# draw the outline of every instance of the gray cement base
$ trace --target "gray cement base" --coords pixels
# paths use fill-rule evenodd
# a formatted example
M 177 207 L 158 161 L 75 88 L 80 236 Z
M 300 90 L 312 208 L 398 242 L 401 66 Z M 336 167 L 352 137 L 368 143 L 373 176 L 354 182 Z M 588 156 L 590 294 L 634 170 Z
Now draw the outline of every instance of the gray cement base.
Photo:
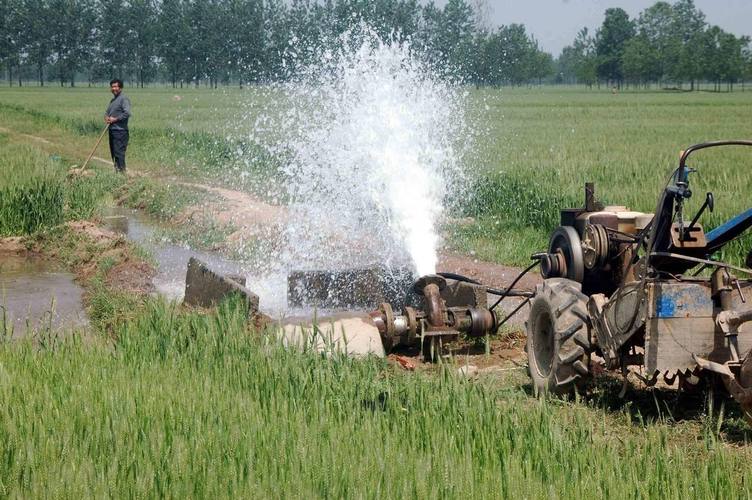
M 184 301 L 186 304 L 203 307 L 213 307 L 225 298 L 234 295 L 241 297 L 247 304 L 249 318 L 258 313 L 259 309 L 259 297 L 244 286 L 244 279 L 232 279 L 210 269 L 206 264 L 191 256 L 188 263 Z

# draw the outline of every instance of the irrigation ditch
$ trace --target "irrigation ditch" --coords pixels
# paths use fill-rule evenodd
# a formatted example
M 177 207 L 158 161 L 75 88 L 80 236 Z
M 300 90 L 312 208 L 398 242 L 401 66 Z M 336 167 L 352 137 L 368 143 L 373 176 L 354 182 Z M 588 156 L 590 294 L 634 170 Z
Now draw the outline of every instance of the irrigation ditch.
M 261 311 L 267 318 L 284 325 L 282 335 L 289 344 L 304 345 L 312 332 L 313 319 L 321 325 L 337 323 L 320 337 L 341 343 L 341 327 L 358 332 L 365 309 L 358 311 L 316 310 L 290 307 L 287 303 L 287 276 L 259 267 L 264 255 L 249 259 L 239 257 L 250 243 L 277 234 L 287 218 L 284 209 L 260 201 L 243 192 L 171 179 L 165 188 L 134 171 L 126 183 L 114 189 L 113 201 L 100 208 L 90 221 L 72 221 L 27 237 L 2 239 L 3 261 L 18 262 L 16 274 L 4 273 L 3 286 L 14 295 L 5 305 L 5 328 L 16 333 L 41 325 L 48 331 L 97 328 L 106 330 L 121 318 L 129 306 L 157 294 L 168 300 L 182 300 L 186 285 L 186 269 L 190 257 L 196 258 L 221 275 L 242 276 L 247 287 L 260 297 Z M 459 344 L 454 353 L 465 356 L 463 365 L 471 365 L 470 373 L 485 369 L 517 369 L 523 363 L 521 323 L 514 320 L 501 339 Z M 517 273 L 515 268 L 483 262 L 469 256 L 441 254 L 439 270 L 455 271 L 500 287 L 506 285 Z M 383 354 L 377 332 L 367 328 L 365 342 L 360 344 L 350 334 L 345 351 L 354 355 Z M 191 189 L 194 193 L 168 207 L 163 200 L 175 200 L 174 191 Z M 418 353 L 406 352 L 397 357 L 410 360 L 409 366 L 421 365 Z M 530 278 L 523 285 L 534 288 L 536 278 Z M 325 339 L 318 344 L 320 349 L 326 349 Z M 299 331 L 289 325 L 305 326 Z

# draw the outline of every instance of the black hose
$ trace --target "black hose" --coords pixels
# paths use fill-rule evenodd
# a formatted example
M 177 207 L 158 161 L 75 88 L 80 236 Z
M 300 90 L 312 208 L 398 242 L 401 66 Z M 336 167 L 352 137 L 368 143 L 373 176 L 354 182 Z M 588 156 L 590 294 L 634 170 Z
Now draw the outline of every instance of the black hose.
M 511 290 L 511 288 L 499 288 L 489 287 L 476 280 L 460 274 L 448 272 L 440 272 L 436 275 L 452 280 L 474 284 L 485 288 L 487 293 L 497 296 L 522 297 L 531 297 L 535 293 L 528 291 L 523 291 Z
M 495 326 L 497 330 L 503 325 L 513 316 L 525 305 L 529 303 L 531 301 L 531 297 L 528 297 L 523 301 L 510 313 L 500 322 Z
M 526 274 L 535 267 L 540 264 L 540 260 L 536 260 L 518 275 L 512 283 L 507 289 L 504 294 L 502 294 L 499 298 L 489 309 L 492 310 L 499 305 L 503 299 L 507 297 L 519 280 Z
M 531 291 L 522 290 L 500 289 L 487 287 L 486 289 L 487 293 L 497 296 L 518 297 L 532 297 L 535 293 Z
M 451 279 L 457 281 L 465 282 L 469 283 L 484 286 L 479 282 L 466 276 L 454 273 L 448 272 L 438 272 L 437 275 L 447 279 Z

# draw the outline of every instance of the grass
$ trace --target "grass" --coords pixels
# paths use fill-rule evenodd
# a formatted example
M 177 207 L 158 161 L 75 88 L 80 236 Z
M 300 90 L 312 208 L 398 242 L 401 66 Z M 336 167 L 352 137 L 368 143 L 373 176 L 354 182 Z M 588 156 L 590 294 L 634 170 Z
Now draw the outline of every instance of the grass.
M 0 171 L 0 236 L 26 235 L 58 225 L 67 220 L 85 219 L 91 217 L 104 197 L 124 181 L 115 175 L 102 172 L 92 177 L 68 178 L 62 159 L 50 156 L 36 147 L 12 142 L 5 136 L 0 138 L 0 163 L 3 167 Z
M 748 497 L 752 492 L 746 473 L 750 457 L 749 450 L 726 445 L 718 437 L 718 412 L 701 425 L 654 423 L 600 407 L 533 400 L 524 391 L 496 381 L 470 382 L 448 370 L 433 375 L 401 373 L 377 360 L 356 361 L 285 350 L 248 330 L 240 305 L 226 302 L 215 314 L 200 314 L 154 299 L 132 320 L 117 325 L 115 345 L 108 347 L 68 339 L 39 350 L 28 343 L 0 345 L 0 395 L 5 403 L 0 409 L 0 491 L 7 496 L 346 497 L 386 498 L 411 497 L 568 497 L 578 495 L 680 498 Z
M 142 177 L 135 179 L 122 187 L 119 197 L 121 202 L 130 207 L 140 209 L 158 220 L 165 221 L 173 219 L 183 214 L 184 210 L 190 206 L 198 204 L 205 199 L 203 190 L 173 183 L 157 182 L 148 178 Z
M 752 92 L 733 93 L 637 91 L 612 94 L 610 90 L 598 91 L 566 87 L 551 87 L 536 89 L 473 90 L 468 97 L 468 118 L 478 132 L 465 163 L 477 190 L 460 211 L 475 218 L 473 225 L 450 229 L 449 248 L 475 252 L 479 258 L 523 266 L 529 255 L 546 247 L 548 235 L 556 224 L 559 209 L 582 204 L 584 182 L 595 181 L 598 195 L 609 204 L 626 205 L 635 210 L 653 212 L 661 187 L 676 163 L 679 151 L 688 145 L 709 140 L 752 137 Z M 135 106 L 129 157 L 144 171 L 214 182 L 255 192 L 262 197 L 268 194 L 268 181 L 280 159 L 271 157 L 249 140 L 255 115 L 269 100 L 269 89 L 259 88 L 211 90 L 154 88 L 127 90 Z M 15 131 L 43 135 L 58 142 L 77 143 L 79 151 L 87 151 L 99 130 L 98 121 L 108 97 L 107 89 L 7 88 L 0 97 L 0 119 Z M 698 153 L 693 165 L 701 172 L 692 179 L 694 192 L 715 191 L 717 211 L 703 222 L 709 228 L 747 208 L 752 179 L 747 173 L 750 152 L 738 147 L 719 153 Z M 749 237 L 728 249 L 724 256 L 739 264 L 752 241 Z M 698 207 L 703 196 L 696 196 L 693 202 Z

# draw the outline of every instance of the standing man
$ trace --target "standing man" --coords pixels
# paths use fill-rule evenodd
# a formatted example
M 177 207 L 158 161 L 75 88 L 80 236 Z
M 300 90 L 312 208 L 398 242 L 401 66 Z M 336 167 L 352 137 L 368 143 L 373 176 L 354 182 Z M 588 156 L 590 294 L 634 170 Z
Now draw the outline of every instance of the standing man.
M 128 120 L 130 116 L 131 106 L 129 99 L 122 93 L 123 83 L 121 79 L 113 79 L 110 84 L 113 97 L 108 106 L 105 115 L 105 122 L 109 124 L 109 143 L 111 156 L 115 167 L 116 172 L 125 173 L 126 168 L 125 155 L 129 139 Z

